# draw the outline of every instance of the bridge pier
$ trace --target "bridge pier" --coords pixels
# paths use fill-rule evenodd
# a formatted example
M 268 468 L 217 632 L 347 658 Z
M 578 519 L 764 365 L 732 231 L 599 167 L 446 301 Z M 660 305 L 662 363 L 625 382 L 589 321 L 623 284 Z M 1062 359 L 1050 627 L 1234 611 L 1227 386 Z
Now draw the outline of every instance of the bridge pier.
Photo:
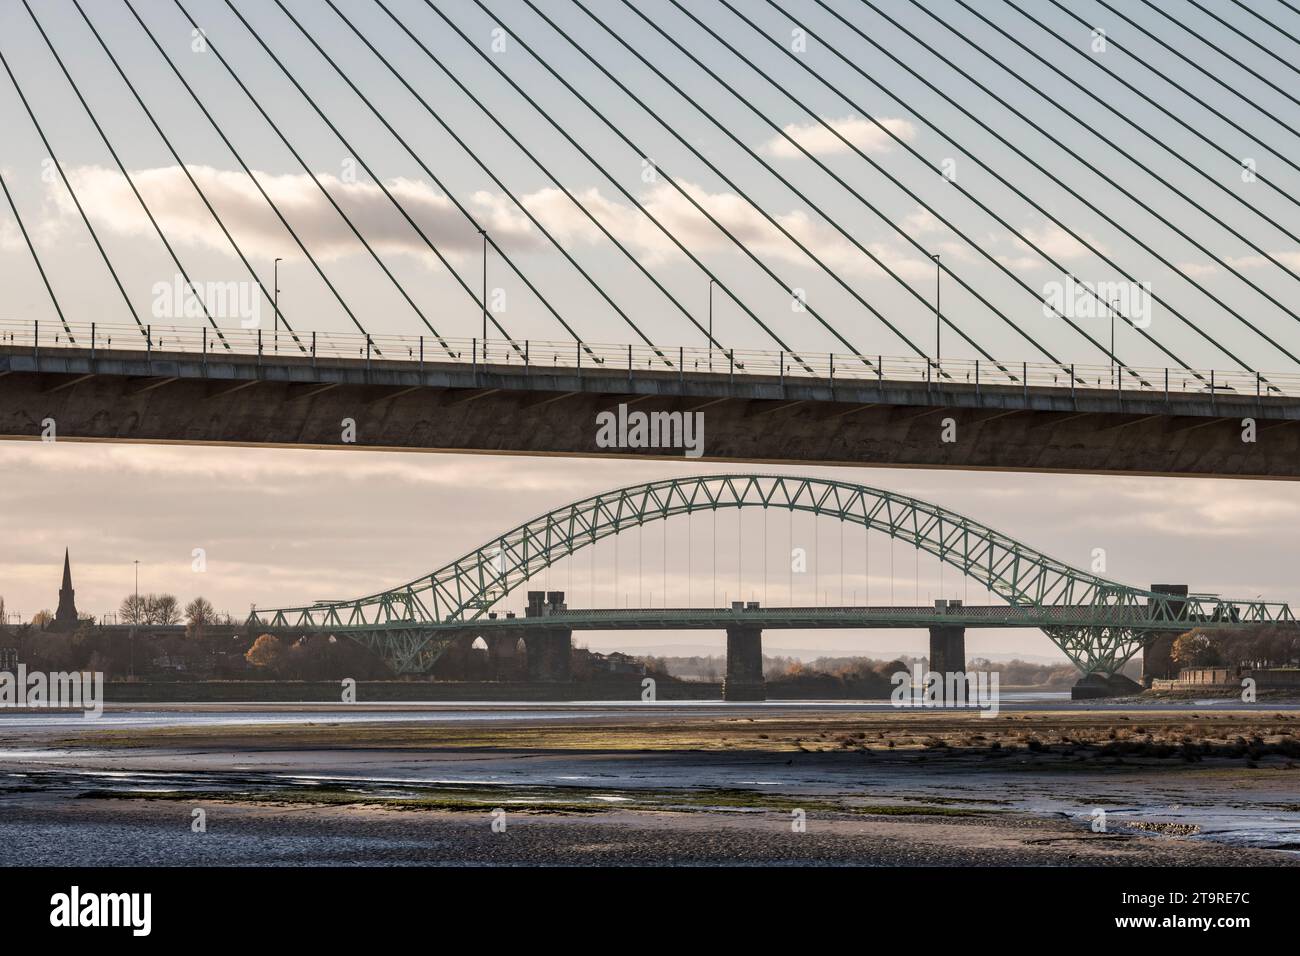
M 567 682 L 571 680 L 572 630 L 563 626 L 539 631 L 530 631 L 525 638 L 527 657 L 527 676 L 530 681 L 545 682 Z
M 762 666 L 762 634 L 761 627 L 738 625 L 727 628 L 727 666 L 723 686 L 723 701 L 766 701 L 766 690 Z
M 571 681 L 572 629 L 557 625 L 556 627 L 528 631 L 524 638 L 527 657 L 527 676 L 530 681 L 553 682 L 566 682 Z M 527 594 L 528 600 L 525 616 L 529 618 L 545 617 L 566 610 L 564 600 L 565 594 L 561 591 L 530 590 Z
M 521 676 L 520 672 L 518 645 L 520 639 L 517 634 L 509 633 L 503 635 L 493 635 L 487 639 L 493 680 L 516 679 Z
M 929 669 L 940 674 L 965 672 L 966 668 L 965 641 L 964 643 L 965 627 L 961 625 L 936 625 L 929 628 Z
M 961 625 L 934 625 L 929 628 L 929 670 L 940 675 L 940 686 L 943 701 L 947 702 L 951 692 L 956 692 L 956 682 L 946 679 L 947 674 L 966 674 L 965 627 Z M 953 601 L 954 607 L 961 604 L 957 601 Z M 964 699 L 953 703 L 967 703 Z M 936 602 L 936 608 L 940 608 L 941 602 Z M 947 607 L 947 602 L 942 602 L 943 606 Z

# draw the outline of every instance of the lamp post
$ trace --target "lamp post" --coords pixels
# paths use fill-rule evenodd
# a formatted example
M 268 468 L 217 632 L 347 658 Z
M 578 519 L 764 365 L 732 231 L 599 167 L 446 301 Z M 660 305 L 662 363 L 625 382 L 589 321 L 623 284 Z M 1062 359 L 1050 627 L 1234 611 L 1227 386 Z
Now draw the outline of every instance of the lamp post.
M 937 374 L 940 366 L 941 352 L 941 294 L 940 281 L 941 275 L 940 254 L 932 254 L 936 265 L 936 295 L 935 304 L 936 326 L 936 350 L 935 363 Z
M 275 258 L 273 264 L 273 350 L 278 353 L 278 323 L 279 319 L 278 300 L 279 287 L 278 284 L 278 265 L 282 258 Z
M 484 356 L 486 360 L 488 328 L 487 283 L 487 267 L 488 237 L 485 229 L 479 228 L 479 233 L 483 238 L 482 255 L 482 335 L 484 346 Z
M 712 290 L 716 280 L 710 276 L 708 291 L 708 340 L 707 345 L 709 352 L 709 370 L 712 371 L 712 350 L 714 342 L 713 333 L 713 299 Z
M 1114 386 L 1116 377 L 1115 340 L 1115 318 L 1117 307 L 1117 300 L 1112 300 L 1110 311 L 1110 360 L 1112 376 L 1112 386 Z
M 140 611 L 138 581 L 138 575 L 139 559 L 133 561 L 135 573 L 134 598 L 133 615 L 138 620 L 132 622 L 133 625 L 139 623 Z M 131 677 L 134 677 L 134 648 L 135 628 L 133 627 L 130 634 L 129 671 Z

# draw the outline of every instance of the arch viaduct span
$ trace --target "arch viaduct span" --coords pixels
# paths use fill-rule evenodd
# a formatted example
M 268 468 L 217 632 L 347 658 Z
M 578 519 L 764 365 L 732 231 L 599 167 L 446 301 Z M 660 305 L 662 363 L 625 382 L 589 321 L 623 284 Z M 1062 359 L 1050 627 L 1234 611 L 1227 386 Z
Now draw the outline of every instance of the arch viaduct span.
M 1038 627 L 1093 683 L 1116 683 L 1122 665 L 1144 648 L 1144 670 L 1165 666 L 1174 636 L 1193 627 L 1222 628 L 1295 620 L 1287 604 L 1189 593 L 1185 586 L 1132 587 L 1071 566 L 968 517 L 913 497 L 844 481 L 793 476 L 724 474 L 670 479 L 628 486 L 576 501 L 516 526 L 446 565 L 405 584 L 361 597 L 251 612 L 248 627 L 287 634 L 329 633 L 348 637 L 374 650 L 399 673 L 424 673 L 453 645 L 480 637 L 525 642 L 531 676 L 544 680 L 567 680 L 570 642 L 573 630 L 714 629 L 727 632 L 726 699 L 762 699 L 763 691 L 761 640 L 763 629 L 923 627 L 929 629 L 932 670 L 965 670 L 965 627 Z M 731 608 L 572 610 L 565 607 L 562 592 L 531 591 L 525 617 L 499 617 L 492 610 L 503 598 L 563 558 L 607 538 L 652 522 L 698 512 L 746 508 L 777 509 L 855 524 L 909 544 L 955 568 L 1005 601 L 1005 605 L 965 606 L 955 601 L 937 601 L 933 607 L 848 607 L 774 608 L 736 602 Z

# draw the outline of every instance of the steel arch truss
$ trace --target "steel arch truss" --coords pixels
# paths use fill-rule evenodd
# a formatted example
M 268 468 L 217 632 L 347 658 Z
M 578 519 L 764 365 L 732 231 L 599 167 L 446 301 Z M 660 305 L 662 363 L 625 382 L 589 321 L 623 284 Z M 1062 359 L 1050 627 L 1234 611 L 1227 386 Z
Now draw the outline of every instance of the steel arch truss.
M 398 674 L 427 672 L 458 635 L 451 632 L 414 627 L 391 627 L 349 630 L 345 632 L 347 637 L 354 640 L 380 657 Z
M 307 606 L 253 612 L 249 624 L 268 627 L 346 633 L 367 642 L 382 634 L 413 635 L 424 625 L 472 621 L 530 578 L 580 549 L 634 527 L 680 515 L 730 508 L 777 508 L 855 523 L 908 543 L 952 565 L 1010 603 L 1024 608 L 1067 604 L 1089 609 L 1093 624 L 1043 630 L 1081 670 L 1114 672 L 1141 647 L 1144 633 L 1205 624 L 1234 624 L 1294 619 L 1287 605 L 1260 601 L 1228 601 L 1212 595 L 1175 596 L 1127 586 L 1068 565 L 976 521 L 932 503 L 880 489 L 831 479 L 768 475 L 717 475 L 671 479 L 631 486 L 586 498 L 524 523 L 428 575 L 392 589 L 350 600 L 320 602 Z M 422 660 L 423 650 L 403 654 L 408 665 Z M 426 630 L 423 648 L 437 643 Z

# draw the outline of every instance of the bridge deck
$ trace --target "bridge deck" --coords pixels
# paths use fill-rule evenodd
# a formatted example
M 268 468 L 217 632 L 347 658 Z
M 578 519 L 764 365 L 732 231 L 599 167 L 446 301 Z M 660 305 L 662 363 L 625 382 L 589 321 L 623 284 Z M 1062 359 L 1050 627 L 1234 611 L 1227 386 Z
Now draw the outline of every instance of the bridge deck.
M 1002 605 L 967 605 L 938 611 L 934 606 L 780 607 L 734 610 L 729 608 L 603 609 L 560 611 L 537 617 L 485 618 L 428 623 L 396 620 L 382 624 L 319 626 L 315 629 L 339 632 L 411 629 L 431 630 L 482 630 L 561 627 L 582 631 L 621 630 L 721 630 L 740 625 L 767 629 L 926 628 L 939 625 L 954 625 L 975 628 L 1024 628 L 1110 626 L 1182 632 L 1196 626 L 1215 628 L 1238 626 L 1239 622 L 1159 619 L 1149 616 L 1142 607 L 1116 607 L 1107 609 L 1064 605 L 1037 607 L 1017 607 Z M 282 628 L 288 631 L 305 630 L 291 625 Z M 258 624 L 270 630 L 280 629 Z
M 402 449 L 681 458 L 683 449 L 598 446 L 596 415 L 625 404 L 639 411 L 702 412 L 706 415 L 702 457 L 709 460 L 908 465 L 941 467 L 1300 478 L 1300 430 L 1282 427 L 1300 420 L 1300 378 L 1162 369 L 1124 370 L 1038 364 L 945 361 L 941 375 L 920 359 L 542 343 L 494 341 L 485 364 L 481 342 L 391 337 L 387 340 L 332 334 L 329 349 L 309 348 L 310 334 L 249 346 L 247 329 L 231 351 L 196 339 L 201 329 L 159 330 L 149 341 L 133 328 L 91 347 L 87 329 L 73 342 L 49 327 L 0 345 L 0 437 L 39 439 L 45 419 L 55 420 L 59 439 Z M 1242 443 L 1243 417 L 1261 420 L 1257 442 Z M 942 411 L 957 425 L 953 442 L 937 440 Z M 355 421 L 355 443 L 342 440 L 341 420 Z

